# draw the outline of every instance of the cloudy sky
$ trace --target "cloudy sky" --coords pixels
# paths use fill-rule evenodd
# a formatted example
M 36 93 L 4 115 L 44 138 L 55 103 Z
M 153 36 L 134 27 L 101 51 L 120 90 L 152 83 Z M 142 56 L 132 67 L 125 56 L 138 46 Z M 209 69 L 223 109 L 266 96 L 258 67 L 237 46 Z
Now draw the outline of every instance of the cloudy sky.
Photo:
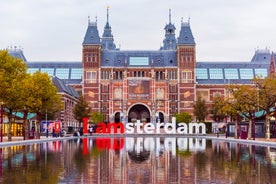
M 269 48 L 276 51 L 276 16 L 275 14 L 276 0 L 233 0 L 229 1 L 223 0 L 134 0 L 26 0 L 0 0 L 1 9 L 0 14 L 0 49 L 4 49 L 12 46 L 19 46 L 23 48 L 25 56 L 28 61 L 81 61 L 81 55 L 82 43 L 88 22 L 88 15 L 93 22 L 97 15 L 99 34 L 102 35 L 104 26 L 106 22 L 106 7 L 110 6 L 110 22 L 116 45 L 121 47 L 121 50 L 155 50 L 159 49 L 164 38 L 164 25 L 169 22 L 168 13 L 170 8 L 172 11 L 172 21 L 176 27 L 176 34 L 178 38 L 181 21 L 181 17 L 186 22 L 190 16 L 190 24 L 197 46 L 197 61 L 250 61 L 254 53 L 257 48 L 262 49 Z

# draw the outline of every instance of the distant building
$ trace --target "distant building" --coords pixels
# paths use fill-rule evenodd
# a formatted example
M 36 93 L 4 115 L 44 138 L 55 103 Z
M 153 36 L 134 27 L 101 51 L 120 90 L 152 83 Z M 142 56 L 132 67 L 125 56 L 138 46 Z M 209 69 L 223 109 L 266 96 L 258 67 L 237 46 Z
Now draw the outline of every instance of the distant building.
M 140 50 L 126 51 L 121 51 L 114 43 L 114 39 L 109 21 L 109 11 L 107 8 L 107 21 L 101 38 L 97 27 L 97 22 L 88 21 L 88 25 L 82 45 L 82 61 L 70 62 L 26 62 L 31 73 L 38 70 L 45 72 L 52 76 L 56 76 L 67 84 L 73 86 L 79 93 L 81 92 L 89 103 L 93 111 L 105 113 L 104 121 L 134 121 L 139 119 L 144 122 L 152 122 L 157 121 L 164 122 L 171 121 L 171 117 L 176 113 L 185 111 L 193 114 L 193 106 L 196 100 L 199 95 L 206 100 L 207 104 L 211 104 L 213 97 L 217 95 L 227 96 L 225 85 L 230 83 L 249 84 L 255 76 L 267 77 L 271 72 L 275 71 L 275 66 L 274 55 L 268 49 L 262 50 L 256 50 L 252 60 L 244 62 L 240 61 L 219 62 L 209 61 L 196 61 L 196 44 L 190 26 L 190 22 L 181 21 L 181 27 L 177 38 L 176 35 L 176 29 L 171 20 L 171 12 L 169 12 L 169 22 L 165 27 L 165 37 L 163 40 L 163 44 L 159 50 L 153 51 L 144 51 Z

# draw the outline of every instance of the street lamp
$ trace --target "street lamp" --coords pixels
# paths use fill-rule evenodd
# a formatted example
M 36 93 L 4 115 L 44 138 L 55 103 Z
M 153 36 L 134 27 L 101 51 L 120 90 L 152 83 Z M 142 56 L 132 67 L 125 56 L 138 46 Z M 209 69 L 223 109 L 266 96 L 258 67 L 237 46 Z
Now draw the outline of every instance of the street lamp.
M 1 125 L 0 132 L 0 136 L 1 138 L 0 139 L 2 143 L 3 141 L 3 125 L 4 111 L 4 104 L 5 103 L 1 102 L 1 123 L 0 127 Z
M 47 115 L 47 110 L 46 108 L 46 113 L 45 117 L 46 121 L 46 136 L 48 139 L 48 133 L 49 135 L 48 128 Z
M 253 131 L 252 129 L 253 136 L 252 134 L 253 137 L 253 140 L 255 140 L 255 110 L 253 110 L 252 115 L 252 127 Z
M 225 131 L 225 136 L 227 139 L 228 135 L 228 131 L 227 120 L 227 114 L 225 117 L 225 122 L 226 126 Z

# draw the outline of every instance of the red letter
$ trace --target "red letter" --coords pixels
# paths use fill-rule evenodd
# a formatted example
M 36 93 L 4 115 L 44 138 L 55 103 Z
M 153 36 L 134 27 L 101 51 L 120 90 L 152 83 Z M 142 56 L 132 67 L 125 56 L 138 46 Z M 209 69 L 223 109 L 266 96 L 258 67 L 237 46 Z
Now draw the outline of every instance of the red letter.
M 97 124 L 96 133 L 108 133 L 106 131 L 106 127 L 105 123 L 99 123 Z
M 83 133 L 85 134 L 86 133 L 87 135 L 88 132 L 88 128 L 87 130 L 88 125 L 87 127 L 88 122 L 88 118 L 83 118 Z
M 120 129 L 120 133 L 124 133 L 124 124 L 120 122 L 120 123 L 117 124 L 113 122 L 114 123 L 109 123 L 108 126 L 108 133 L 112 132 L 111 131 L 111 128 L 113 125 L 114 129 L 114 133 L 117 133 L 119 127 Z

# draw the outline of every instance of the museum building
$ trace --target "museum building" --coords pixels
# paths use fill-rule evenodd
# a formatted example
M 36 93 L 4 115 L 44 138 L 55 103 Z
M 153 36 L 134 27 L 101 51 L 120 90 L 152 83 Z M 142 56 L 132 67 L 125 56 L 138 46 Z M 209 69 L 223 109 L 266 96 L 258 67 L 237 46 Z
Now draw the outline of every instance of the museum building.
M 226 96 L 225 85 L 233 83 L 246 84 L 250 84 L 252 79 L 256 76 L 265 77 L 275 70 L 275 55 L 267 49 L 262 50 L 257 49 L 251 61 L 231 61 L 227 62 L 211 61 L 197 61 L 196 56 L 196 44 L 190 26 L 190 21 L 185 22 L 182 19 L 179 34 L 176 33 L 176 28 L 171 20 L 171 12 L 169 12 L 169 21 L 165 26 L 165 36 L 163 40 L 163 44 L 160 49 L 154 51 L 150 50 L 121 50 L 115 45 L 109 20 L 109 11 L 107 8 L 107 20 L 101 38 L 97 26 L 97 21 L 93 22 L 89 19 L 87 28 L 82 45 L 82 61 L 70 62 L 61 61 L 53 62 L 26 61 L 28 66 L 28 71 L 32 73 L 38 70 L 43 72 L 47 72 L 50 76 L 55 76 L 62 80 L 67 84 L 73 86 L 78 92 L 83 94 L 85 98 L 89 103 L 93 112 L 103 112 L 105 122 L 129 122 L 140 120 L 143 122 L 169 122 L 175 113 L 179 113 L 184 111 L 193 114 L 193 106 L 199 95 L 206 100 L 207 104 L 211 104 L 213 97 L 217 95 Z

